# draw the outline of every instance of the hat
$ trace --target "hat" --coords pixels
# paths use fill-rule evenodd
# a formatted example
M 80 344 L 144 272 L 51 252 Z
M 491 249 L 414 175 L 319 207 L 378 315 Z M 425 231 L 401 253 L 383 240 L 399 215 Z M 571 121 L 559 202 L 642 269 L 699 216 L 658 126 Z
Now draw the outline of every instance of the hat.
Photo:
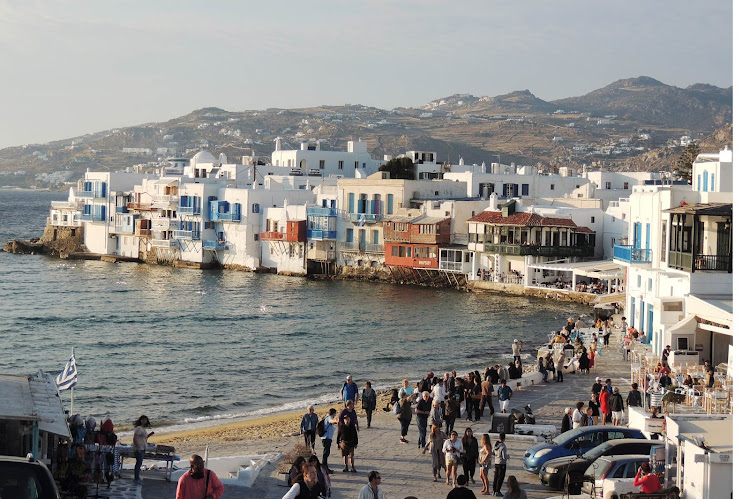
M 596 377 L 595 381 L 596 380 L 597 381 L 601 381 L 601 377 Z
M 468 481 L 467 477 L 463 474 L 462 474 L 457 477 L 456 481 L 459 486 L 463 486 L 467 485 Z

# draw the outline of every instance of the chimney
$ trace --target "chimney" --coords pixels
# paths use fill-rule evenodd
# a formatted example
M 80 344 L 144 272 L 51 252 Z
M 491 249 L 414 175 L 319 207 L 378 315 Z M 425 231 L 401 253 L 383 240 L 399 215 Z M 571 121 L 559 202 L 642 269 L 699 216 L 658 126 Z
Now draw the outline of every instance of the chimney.
M 275 150 L 276 152 L 281 151 L 281 139 L 282 138 L 278 137 L 276 138 L 275 139 Z
M 497 209 L 497 196 L 495 192 L 492 192 L 489 198 L 489 206 L 491 210 L 496 211 Z

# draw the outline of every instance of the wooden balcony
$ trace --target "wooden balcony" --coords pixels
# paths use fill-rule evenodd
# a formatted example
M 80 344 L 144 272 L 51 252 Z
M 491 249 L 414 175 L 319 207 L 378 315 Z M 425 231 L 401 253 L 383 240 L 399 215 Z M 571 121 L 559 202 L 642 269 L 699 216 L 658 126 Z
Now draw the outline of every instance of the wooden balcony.
M 271 231 L 267 232 L 260 232 L 260 239 L 266 241 L 286 241 L 286 233 L 280 232 L 274 232 Z
M 732 255 L 715 255 L 695 254 L 687 252 L 669 251 L 668 263 L 669 267 L 674 268 L 688 272 L 694 272 L 711 271 L 732 273 Z

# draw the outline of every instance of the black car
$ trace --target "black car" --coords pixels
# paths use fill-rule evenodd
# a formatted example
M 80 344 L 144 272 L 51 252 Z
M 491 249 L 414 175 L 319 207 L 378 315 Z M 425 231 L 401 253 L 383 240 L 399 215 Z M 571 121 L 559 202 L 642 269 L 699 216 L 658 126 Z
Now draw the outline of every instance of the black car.
M 665 445 L 662 441 L 654 440 L 626 438 L 622 439 L 610 440 L 591 449 L 582 455 L 552 459 L 546 462 L 539 471 L 541 483 L 559 491 L 564 488 L 568 473 L 579 478 L 583 477 L 585 470 L 598 458 L 602 456 L 633 454 L 649 454 L 653 445 Z
M 60 499 L 59 493 L 51 473 L 46 466 L 32 458 L 25 458 L 5 456 L 0 456 L 0 498 L 15 498 Z

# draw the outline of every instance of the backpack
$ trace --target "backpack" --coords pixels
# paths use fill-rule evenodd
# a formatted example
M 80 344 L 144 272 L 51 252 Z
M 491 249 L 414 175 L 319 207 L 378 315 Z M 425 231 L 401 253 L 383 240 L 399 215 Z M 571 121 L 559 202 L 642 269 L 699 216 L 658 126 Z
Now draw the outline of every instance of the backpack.
M 324 419 L 320 420 L 316 426 L 316 431 L 317 435 L 321 437 L 325 436 L 326 432 L 325 421 Z
M 399 401 L 397 401 L 393 406 L 393 414 L 398 415 L 401 413 L 401 406 Z

